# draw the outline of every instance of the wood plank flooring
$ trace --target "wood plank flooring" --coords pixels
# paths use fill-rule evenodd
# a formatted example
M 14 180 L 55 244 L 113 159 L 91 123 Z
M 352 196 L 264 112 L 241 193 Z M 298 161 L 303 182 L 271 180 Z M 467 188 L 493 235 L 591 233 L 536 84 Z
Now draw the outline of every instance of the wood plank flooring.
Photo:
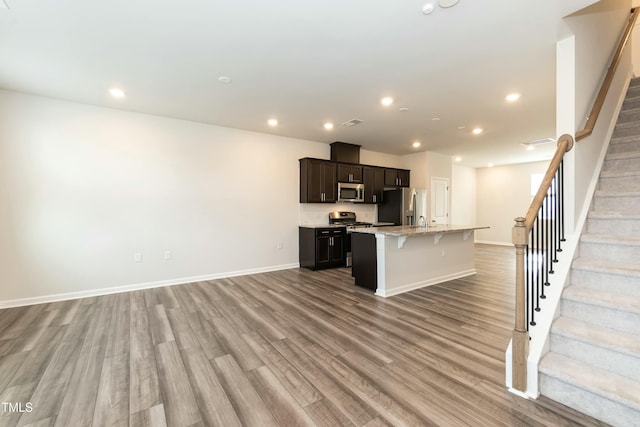
M 385 299 L 354 286 L 348 269 L 317 271 L 297 269 L 19 308 L 0 310 L 0 402 L 21 403 L 23 412 L 0 407 L 0 426 L 369 426 L 594 426 L 603 424 L 543 397 L 533 402 L 513 396 L 504 387 L 504 353 L 513 326 L 513 249 L 477 244 L 477 275 Z M 23 410 L 28 402 L 33 411 Z

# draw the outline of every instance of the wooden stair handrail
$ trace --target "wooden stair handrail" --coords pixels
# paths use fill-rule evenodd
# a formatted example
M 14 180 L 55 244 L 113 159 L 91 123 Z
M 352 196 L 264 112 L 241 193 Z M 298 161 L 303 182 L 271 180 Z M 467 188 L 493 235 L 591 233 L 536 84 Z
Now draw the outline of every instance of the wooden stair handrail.
M 545 197 L 546 196 L 565 153 L 570 151 L 574 145 L 574 140 L 572 136 L 568 134 L 564 134 L 558 139 L 556 151 L 551 161 L 538 190 L 526 214 L 524 223 L 527 234 L 531 228 Z
M 630 37 L 637 18 L 640 13 L 640 8 L 633 8 L 631 14 L 624 32 L 603 82 L 595 101 L 584 128 L 576 133 L 575 141 L 579 141 L 592 133 L 601 110 L 605 101 L 606 96 L 612 83 L 617 68 L 622 58 L 622 53 L 627 44 Z

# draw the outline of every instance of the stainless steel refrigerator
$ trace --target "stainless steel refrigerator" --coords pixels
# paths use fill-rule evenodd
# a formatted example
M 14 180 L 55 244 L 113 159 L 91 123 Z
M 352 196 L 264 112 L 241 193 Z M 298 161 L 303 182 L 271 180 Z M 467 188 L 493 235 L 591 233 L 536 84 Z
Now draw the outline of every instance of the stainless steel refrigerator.
M 383 203 L 378 205 L 378 222 L 391 222 L 397 225 L 401 225 L 410 226 L 414 225 L 421 226 L 428 225 L 429 221 L 427 209 L 427 190 L 416 188 L 402 188 L 391 190 L 384 190 Z

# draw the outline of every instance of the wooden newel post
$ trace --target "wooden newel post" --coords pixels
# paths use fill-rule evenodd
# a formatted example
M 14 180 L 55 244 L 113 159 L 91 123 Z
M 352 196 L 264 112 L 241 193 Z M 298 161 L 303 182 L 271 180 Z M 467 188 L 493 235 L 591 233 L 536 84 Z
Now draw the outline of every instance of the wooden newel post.
M 526 326 L 526 299 L 524 259 L 525 249 L 527 245 L 527 230 L 524 217 L 517 217 L 512 232 L 512 240 L 516 249 L 516 294 L 515 317 L 515 327 L 512 333 L 512 387 L 519 391 L 525 392 L 527 387 L 527 362 L 529 341 L 529 337 Z

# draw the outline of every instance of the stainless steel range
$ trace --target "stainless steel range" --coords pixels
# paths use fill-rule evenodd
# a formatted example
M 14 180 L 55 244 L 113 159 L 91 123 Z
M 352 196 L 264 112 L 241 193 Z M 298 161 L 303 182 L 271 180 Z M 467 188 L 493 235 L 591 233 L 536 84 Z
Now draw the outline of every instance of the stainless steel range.
M 357 221 L 355 212 L 343 211 L 329 212 L 329 224 L 340 225 L 346 226 L 347 234 L 350 234 L 352 229 L 364 227 L 371 227 L 373 223 Z M 346 267 L 351 267 L 352 263 L 351 240 L 349 235 L 346 243 Z

